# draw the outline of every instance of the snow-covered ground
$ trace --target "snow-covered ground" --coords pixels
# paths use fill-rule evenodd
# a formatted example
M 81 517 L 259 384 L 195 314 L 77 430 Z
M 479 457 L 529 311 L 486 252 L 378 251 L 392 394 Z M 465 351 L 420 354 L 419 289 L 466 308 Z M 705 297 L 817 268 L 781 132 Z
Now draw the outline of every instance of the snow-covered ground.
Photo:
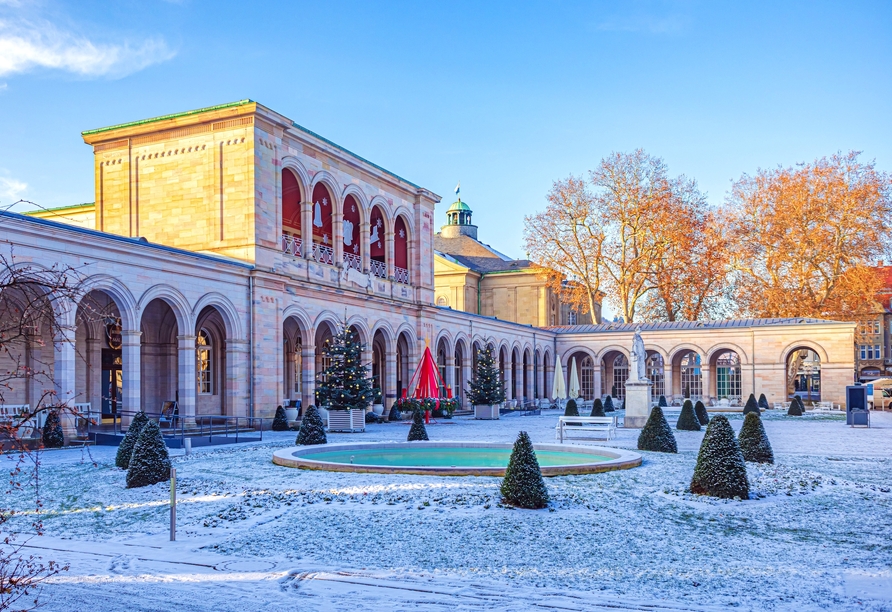
M 744 610 L 892 610 L 892 414 L 873 413 L 873 429 L 849 429 L 838 415 L 790 417 L 768 412 L 764 423 L 778 462 L 772 467 L 747 466 L 755 499 L 739 502 L 712 500 L 686 494 L 702 432 L 677 432 L 679 455 L 645 453 L 643 466 L 627 471 L 546 479 L 553 503 L 543 511 L 512 510 L 499 505 L 498 478 L 355 474 L 301 471 L 271 464 L 272 451 L 294 444 L 295 433 L 265 433 L 264 442 L 200 450 L 174 459 L 179 479 L 178 542 L 168 542 L 168 485 L 125 490 L 124 472 L 113 467 L 114 448 L 44 452 L 42 457 L 41 486 L 46 534 L 29 540 L 36 552 L 72 566 L 44 590 L 45 610 L 438 610 L 694 610 L 733 607 Z M 509 417 L 492 423 L 459 418 L 428 427 L 432 440 L 479 440 L 513 442 L 519 429 L 528 431 L 534 442 L 553 442 L 556 413 L 533 417 Z M 371 425 L 365 434 L 330 434 L 331 442 L 405 440 L 407 424 Z M 609 445 L 634 448 L 638 430 L 622 430 Z M 15 516 L 12 528 L 26 532 L 33 516 Z M 26 495 L 12 503 L 27 511 Z M 737 430 L 743 417 L 731 416 Z

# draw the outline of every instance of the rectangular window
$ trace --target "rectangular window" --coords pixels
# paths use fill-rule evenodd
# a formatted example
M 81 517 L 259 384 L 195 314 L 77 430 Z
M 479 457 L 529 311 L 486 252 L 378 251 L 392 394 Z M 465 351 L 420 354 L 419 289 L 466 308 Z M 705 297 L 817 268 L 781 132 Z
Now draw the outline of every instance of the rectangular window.
M 880 345 L 874 345 L 874 357 L 875 359 L 879 359 L 881 358 Z
M 860 358 L 861 360 L 865 360 L 867 359 L 866 352 L 867 346 L 865 345 L 860 345 Z
M 209 348 L 202 348 L 197 351 L 197 355 L 198 361 L 197 365 L 198 371 L 198 392 L 201 394 L 212 394 L 211 363 L 211 352 Z

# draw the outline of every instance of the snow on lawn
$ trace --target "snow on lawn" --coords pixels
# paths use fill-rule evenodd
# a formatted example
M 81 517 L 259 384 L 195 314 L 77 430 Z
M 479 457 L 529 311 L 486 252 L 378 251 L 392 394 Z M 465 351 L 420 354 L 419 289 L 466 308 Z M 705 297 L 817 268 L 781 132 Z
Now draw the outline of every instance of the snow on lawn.
M 758 610 L 892 610 L 892 545 L 888 542 L 892 517 L 892 414 L 874 414 L 872 430 L 847 428 L 837 415 L 811 415 L 799 418 L 768 412 L 764 423 L 778 462 L 773 466 L 747 465 L 754 498 L 745 502 L 715 500 L 686 493 L 703 432 L 676 432 L 679 455 L 644 453 L 644 465 L 633 470 L 545 479 L 553 502 L 543 511 L 514 510 L 500 505 L 497 478 L 359 474 L 304 471 L 272 465 L 272 451 L 294 444 L 295 433 L 269 433 L 261 443 L 198 450 L 188 457 L 177 456 L 179 538 L 201 552 L 244 558 L 274 559 L 346 570 L 373 569 L 397 579 L 425 573 L 456 579 L 494 580 L 516 589 L 598 591 L 615 598 L 729 606 Z M 113 467 L 114 448 L 94 448 L 89 455 L 77 449 L 43 453 L 41 481 L 45 528 L 48 535 L 100 542 L 137 542 L 166 533 L 168 484 L 133 490 L 124 489 L 124 472 Z M 490 422 L 459 419 L 429 426 L 431 440 L 480 440 L 512 442 L 521 428 L 537 443 L 554 442 L 555 413 L 530 417 L 513 416 Z M 330 434 L 330 443 L 406 439 L 407 424 L 371 425 L 365 434 Z M 12 528 L 26 531 L 32 518 L 24 495 L 13 501 L 23 513 L 12 518 Z M 294 594 L 274 586 L 264 586 L 267 600 L 287 607 Z M 638 430 L 621 430 L 611 445 L 634 448 Z M 732 415 L 731 424 L 738 430 L 743 418 Z M 45 592 L 51 603 L 55 586 Z

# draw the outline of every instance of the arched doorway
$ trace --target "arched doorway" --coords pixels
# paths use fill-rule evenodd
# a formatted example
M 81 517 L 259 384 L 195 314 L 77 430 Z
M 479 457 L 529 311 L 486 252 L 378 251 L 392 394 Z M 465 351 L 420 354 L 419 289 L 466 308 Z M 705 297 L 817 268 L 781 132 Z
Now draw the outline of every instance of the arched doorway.
M 383 404 L 385 398 L 392 397 L 395 392 L 395 389 L 388 389 L 387 370 L 387 346 L 388 344 L 383 332 L 379 329 L 373 334 L 372 349 L 372 375 L 375 387 L 380 390 L 381 399 Z
M 288 317 L 283 324 L 283 401 L 293 402 L 297 400 L 303 400 L 304 389 L 303 384 L 303 336 L 301 327 L 295 317 Z
M 625 399 L 625 385 L 629 375 L 629 362 L 627 357 L 622 353 L 618 351 L 608 351 L 602 358 L 602 395 L 608 394 L 622 401 Z
M 454 374 L 453 397 L 461 399 L 467 382 L 464 375 L 464 368 L 465 362 L 464 358 L 465 346 L 464 340 L 456 340 L 454 352 Z
M 397 380 L 397 398 L 402 397 L 404 392 L 408 393 L 409 389 L 410 379 L 413 373 L 410 369 L 410 341 L 405 332 L 403 332 L 398 336 L 396 354 Z
M 404 218 L 401 214 L 396 220 L 394 226 L 394 280 L 399 283 L 406 284 L 410 284 L 409 259 L 409 228 Z
M 121 314 L 113 298 L 103 291 L 93 290 L 86 295 L 78 305 L 77 313 L 75 374 L 78 385 L 78 403 L 89 403 L 92 411 L 99 412 L 103 418 L 113 417 L 124 409 L 123 394 L 125 384 L 123 366 Z M 133 410 L 140 408 L 136 405 Z
M 282 228 L 283 242 L 282 247 L 285 252 L 298 257 L 302 255 L 302 210 L 301 206 L 302 194 L 298 180 L 294 172 L 288 168 L 284 168 L 281 175 L 282 185 Z
M 802 400 L 809 400 L 814 402 L 821 401 L 821 363 L 819 355 L 809 348 L 804 347 L 795 349 L 788 354 L 786 367 L 787 375 L 787 400 L 791 399 L 798 394 Z
M 318 388 L 320 382 L 325 382 L 326 378 L 325 371 L 331 364 L 331 360 L 326 354 L 327 345 L 331 342 L 336 330 L 329 321 L 322 321 L 317 328 L 315 336 L 315 359 L 316 387 Z M 318 395 L 314 398 L 314 403 L 319 407 L 319 400 Z
M 312 199 L 313 211 L 313 229 L 312 233 L 313 239 L 313 250 L 312 255 L 316 262 L 334 265 L 334 245 L 333 222 L 334 205 L 330 192 L 323 183 L 319 183 L 314 186 Z
M 742 388 L 741 381 L 741 371 L 739 355 L 734 351 L 723 351 L 713 357 L 713 369 L 715 373 L 715 397 L 719 399 L 729 399 L 732 403 L 741 401 Z
M 442 338 L 438 341 L 437 348 L 436 361 L 441 383 L 440 382 L 439 395 L 441 397 L 446 397 L 445 381 L 447 380 L 447 356 L 449 351 L 446 339 Z
M 696 351 L 685 351 L 675 356 L 674 368 L 677 368 L 678 377 L 678 392 L 686 399 L 690 398 L 692 401 L 703 400 L 702 370 L 701 357 Z
M 144 374 L 141 378 L 141 396 L 143 406 L 146 412 L 155 413 L 161 412 L 166 401 L 181 401 L 179 391 L 180 387 L 177 342 L 179 330 L 176 316 L 170 305 L 162 299 L 156 298 L 143 309 L 140 326 L 141 332 L 141 369 Z M 181 414 L 185 414 L 185 406 L 179 406 Z M 191 380 L 186 380 L 183 384 L 197 384 Z
M 653 402 L 658 401 L 659 397 L 666 395 L 665 382 L 664 363 L 662 355 L 655 351 L 648 351 L 646 363 L 646 375 L 652 384 L 651 389 L 651 398 Z
M 196 415 L 225 415 L 227 407 L 226 386 L 226 339 L 225 324 L 219 311 L 211 306 L 207 306 L 201 312 L 196 320 Z
M 573 362 L 576 362 L 577 375 L 580 388 L 580 395 L 585 401 L 593 400 L 596 396 L 596 392 L 600 396 L 601 389 L 595 389 L 595 374 L 594 361 L 592 357 L 586 353 L 581 351 L 573 353 L 568 361 L 567 372 L 568 385 Z

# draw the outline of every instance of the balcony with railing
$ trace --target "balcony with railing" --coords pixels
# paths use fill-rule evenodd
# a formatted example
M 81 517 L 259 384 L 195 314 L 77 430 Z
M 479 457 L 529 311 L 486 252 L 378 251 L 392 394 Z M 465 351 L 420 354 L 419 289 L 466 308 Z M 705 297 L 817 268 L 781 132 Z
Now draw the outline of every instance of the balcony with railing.
M 405 284 L 409 284 L 409 272 L 406 268 L 396 267 L 394 269 L 394 280 L 399 283 Z
M 360 256 L 350 253 L 345 252 L 343 255 L 345 267 L 354 269 L 361 272 L 362 270 L 362 259 Z
M 281 245 L 282 251 L 286 254 L 298 257 L 302 257 L 302 237 L 284 234 L 281 237 Z
M 384 279 L 387 277 L 387 267 L 385 262 L 381 261 L 374 260 L 370 260 L 370 271 L 373 276 Z
M 334 265 L 334 252 L 333 248 L 325 245 L 314 243 L 313 246 L 313 258 L 319 263 Z

